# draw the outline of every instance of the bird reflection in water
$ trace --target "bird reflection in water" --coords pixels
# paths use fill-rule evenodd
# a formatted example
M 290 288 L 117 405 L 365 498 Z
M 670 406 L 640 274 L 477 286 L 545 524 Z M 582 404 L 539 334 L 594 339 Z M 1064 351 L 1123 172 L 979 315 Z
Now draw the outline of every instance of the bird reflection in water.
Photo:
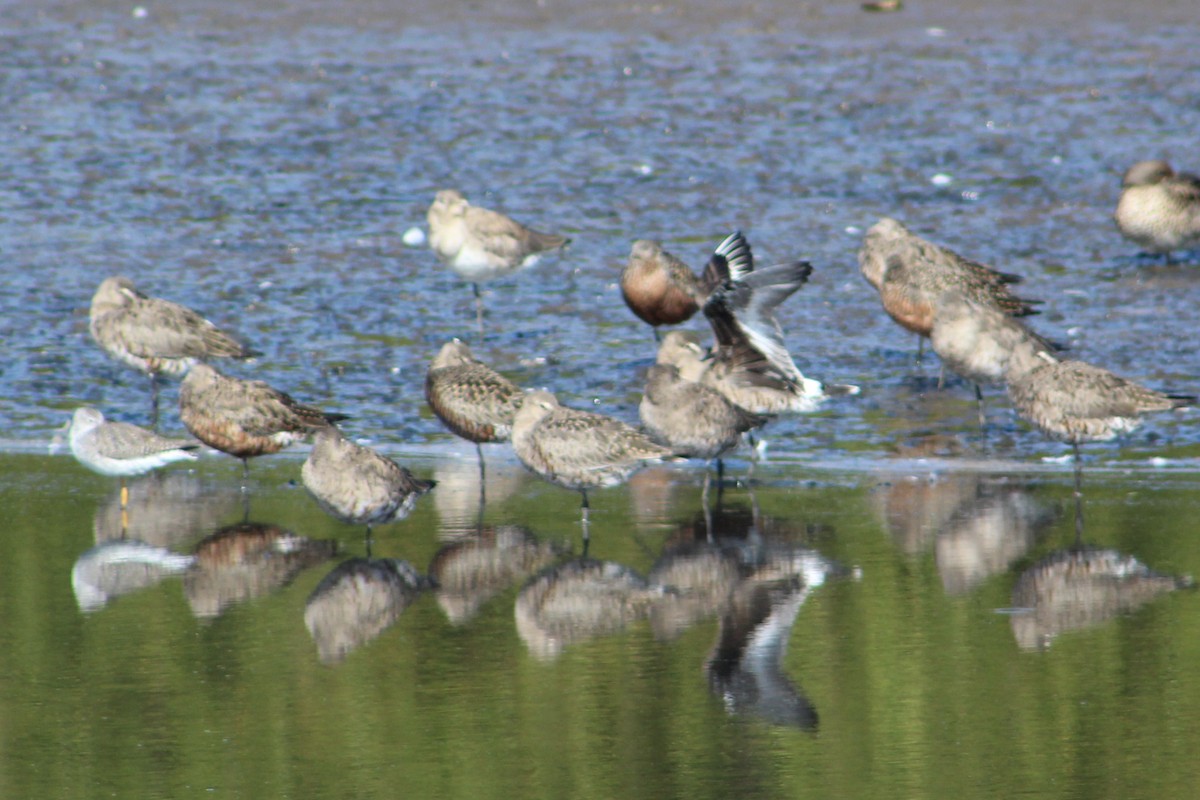
M 120 490 L 114 491 L 99 504 L 94 516 L 94 534 L 97 543 L 123 539 L 136 540 L 167 548 L 193 541 L 205 532 L 215 530 L 221 521 L 243 506 L 241 495 L 222 491 L 220 483 L 204 479 L 193 473 L 175 471 L 153 473 L 128 482 L 128 501 L 122 514 Z
M 1058 516 L 1058 509 L 1039 501 L 1027 485 L 973 472 L 928 476 L 902 476 L 880 484 L 872 492 L 872 502 L 877 514 L 899 548 L 910 556 L 920 555 L 932 544 L 940 577 L 947 595 L 962 595 L 972 590 L 988 577 L 1002 572 L 1027 553 L 1039 537 Z
M 86 551 L 74 563 L 71 576 L 72 588 L 81 611 L 88 613 L 99 610 L 116 598 L 155 586 L 167 579 L 184 573 L 191 569 L 195 560 L 193 556 L 175 553 L 165 548 L 134 540 L 117 540 L 102 543 Z
M 436 583 L 436 600 L 452 625 L 462 625 L 474 617 L 482 605 L 492 598 L 557 560 L 568 551 L 561 543 L 539 542 L 528 529 L 512 525 L 482 527 L 476 535 L 460 538 L 442 547 L 433 558 L 429 569 L 430 575 Z
M 375 559 L 353 558 L 341 563 L 320 582 L 307 599 L 304 615 L 305 624 L 317 647 L 320 661 L 326 664 L 338 663 L 359 647 L 373 640 L 394 623 L 429 583 L 410 563 L 396 559 Z
M 792 546 L 769 546 L 760 552 L 757 566 L 733 591 L 721 616 L 717 642 L 705 666 L 710 688 L 731 714 L 754 716 L 775 724 L 815 731 L 819 720 L 816 709 L 784 672 L 783 663 L 792 629 L 800 609 L 813 591 L 830 577 L 848 572 L 814 551 Z
M 1018 645 L 1025 650 L 1046 650 L 1058 635 L 1099 625 L 1116 616 L 1130 613 L 1161 596 L 1179 589 L 1195 586 L 1192 576 L 1170 576 L 1153 571 L 1132 556 L 1110 549 L 1079 547 L 1053 553 L 1021 574 L 1013 589 L 1012 629 Z
M 195 569 L 184 577 L 184 591 L 194 616 L 206 619 L 217 617 L 231 606 L 263 596 L 286 586 L 301 572 L 336 556 L 337 544 L 334 540 L 311 540 L 274 525 L 251 522 L 243 522 L 221 528 L 201 541 L 195 548 Z
M 550 660 L 558 657 L 567 646 L 602 636 L 615 634 L 634 622 L 647 616 L 654 605 L 662 599 L 664 589 L 653 586 L 631 569 L 616 563 L 584 558 L 572 561 L 545 570 L 532 578 L 519 593 L 515 605 L 515 616 L 518 635 L 536 658 Z

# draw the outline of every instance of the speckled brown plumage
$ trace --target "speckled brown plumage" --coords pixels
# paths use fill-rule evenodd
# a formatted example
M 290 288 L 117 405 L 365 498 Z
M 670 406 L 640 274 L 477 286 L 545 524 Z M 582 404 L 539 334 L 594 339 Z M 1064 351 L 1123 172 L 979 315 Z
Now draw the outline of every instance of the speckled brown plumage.
M 316 432 L 312 449 L 302 468 L 302 479 L 305 486 L 327 513 L 346 523 L 366 525 L 369 530 L 374 526 L 404 519 L 411 511 L 419 497 L 434 488 L 434 482 L 419 479 L 406 469 L 372 449 L 357 444 L 345 438 L 335 425 L 327 425 Z
M 1108 440 L 1137 427 L 1143 414 L 1168 410 L 1194 404 L 1197 397 L 1159 392 L 1120 377 L 1107 370 L 1079 361 L 1059 361 L 1046 352 L 1038 352 L 1032 356 L 1024 355 L 1012 358 L 1007 380 L 1009 396 L 1020 415 L 1050 436 L 1074 443 Z
M 181 385 L 179 398 L 181 419 L 189 431 L 207 445 L 241 459 L 274 453 L 314 432 L 346 417 L 340 414 L 328 414 L 315 407 L 299 403 L 287 394 L 271 387 L 263 381 L 237 379 L 222 374 L 207 364 L 198 364 L 191 369 Z
M 93 337 L 110 355 L 144 372 L 178 374 L 185 371 L 198 361 L 214 358 L 248 358 L 253 352 L 192 310 L 173 302 L 144 295 L 125 277 L 110 277 L 102 282 L 94 295 L 90 310 L 90 331 Z
M 561 406 L 552 393 L 540 390 L 528 393 L 514 421 L 512 443 L 517 456 L 526 467 L 544 479 L 563 487 L 583 491 L 592 488 L 617 486 L 645 464 L 661 460 L 672 455 L 671 449 L 655 443 L 648 437 L 625 423 L 611 417 Z
M 524 399 L 523 391 L 510 381 L 475 358 L 466 344 L 456 339 L 444 345 L 429 367 L 425 382 L 425 396 L 431 408 L 444 425 L 457 435 L 475 443 L 506 441 L 510 436 L 514 418 Z
M 1010 285 L 1022 281 L 1020 276 L 999 272 L 916 236 L 896 220 L 885 217 L 868 230 L 858 256 L 862 275 L 879 293 L 884 310 L 901 326 L 926 338 L 932 331 L 937 296 L 946 291 L 957 290 L 973 301 L 994 307 L 1011 316 L 1024 316 L 1037 313 L 1036 302 L 1022 299 L 1011 292 Z

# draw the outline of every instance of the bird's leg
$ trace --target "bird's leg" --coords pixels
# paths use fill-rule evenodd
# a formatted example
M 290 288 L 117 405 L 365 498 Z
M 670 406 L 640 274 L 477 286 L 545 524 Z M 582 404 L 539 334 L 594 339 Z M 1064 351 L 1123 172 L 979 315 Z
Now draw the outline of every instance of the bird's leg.
M 1084 524 L 1083 517 L 1082 490 L 1082 467 L 1078 439 L 1072 442 L 1074 454 L 1075 480 L 1075 518 L 1076 548 L 1080 547 L 1082 543 L 1082 537 Z
M 711 476 L 711 472 L 706 468 L 704 481 L 701 498 L 706 532 L 706 539 L 709 543 L 713 541 L 712 521 L 712 514 L 708 502 L 708 495 Z
M 151 385 L 152 406 L 151 411 L 151 430 L 157 432 L 158 428 L 159 412 L 159 384 L 156 372 L 150 372 L 149 377 Z
M 986 433 L 986 415 L 984 401 L 980 385 L 977 382 L 974 387 L 977 404 L 980 427 L 981 431 Z
M 476 446 L 479 469 L 479 480 L 480 484 L 479 495 L 479 507 L 477 517 L 477 534 L 482 532 L 484 512 L 486 500 L 485 467 L 483 454 L 480 443 L 476 442 Z
M 583 545 L 581 558 L 587 559 L 590 541 L 590 536 L 589 505 L 586 490 L 580 490 L 582 498 L 581 510 L 582 518 L 582 525 Z
M 128 525 L 128 509 L 129 491 L 124 477 L 120 477 L 120 514 L 121 536 L 123 540 L 126 536 Z
M 482 295 L 478 283 L 473 282 L 472 285 L 475 300 L 477 316 L 477 326 L 481 341 L 484 334 L 484 309 Z
M 722 459 L 718 457 L 716 460 L 717 476 L 718 488 L 720 488 L 723 484 L 724 467 Z

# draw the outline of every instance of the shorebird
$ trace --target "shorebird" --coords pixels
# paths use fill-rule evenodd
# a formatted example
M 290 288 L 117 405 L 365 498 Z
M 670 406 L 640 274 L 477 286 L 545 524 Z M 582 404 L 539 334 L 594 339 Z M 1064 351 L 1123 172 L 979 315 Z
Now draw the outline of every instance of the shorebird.
M 74 457 L 87 468 L 104 475 L 120 477 L 120 506 L 123 513 L 128 503 L 128 489 L 125 483 L 125 477 L 143 474 L 175 461 L 195 460 L 196 456 L 191 452 L 200 446 L 196 441 L 167 438 L 139 426 L 117 421 L 107 421 L 102 412 L 92 407 L 80 407 L 74 412 L 69 431 L 69 446 Z
M 1010 353 L 1007 377 L 1008 394 L 1019 415 L 1049 436 L 1072 443 L 1075 471 L 1076 527 L 1077 536 L 1082 534 L 1081 474 L 1080 443 L 1087 441 L 1108 441 L 1139 426 L 1142 414 L 1171 410 L 1196 404 L 1196 396 L 1158 392 L 1120 377 L 1109 371 L 1080 361 L 1060 361 L 1055 356 L 1031 342 L 1019 342 Z
M 461 193 L 452 189 L 443 189 L 437 193 L 427 213 L 430 245 L 437 255 L 465 280 L 471 283 L 476 301 L 477 322 L 481 335 L 483 330 L 483 303 L 478 283 L 511 274 L 536 262 L 543 253 L 564 247 L 570 240 L 563 236 L 535 231 L 496 211 L 471 205 Z
M 94 294 L 90 309 L 90 332 L 95 341 L 113 357 L 149 375 L 152 389 L 152 424 L 157 425 L 158 403 L 158 375 L 162 373 L 176 375 L 184 373 L 199 361 L 215 358 L 247 358 L 258 355 L 191 309 L 167 300 L 151 297 L 139 292 L 128 278 L 116 276 L 105 279 Z
M 179 402 L 182 421 L 189 431 L 207 445 L 242 460 L 244 478 L 248 477 L 248 459 L 255 456 L 275 453 L 315 432 L 348 417 L 341 414 L 326 413 L 315 407 L 299 403 L 287 394 L 257 380 L 243 380 L 223 375 L 210 365 L 199 363 L 191 369 L 181 385 Z
M 788 412 L 810 412 L 831 396 L 859 393 L 859 387 L 850 385 L 828 385 L 804 376 L 792 359 L 783 340 L 782 330 L 773 314 L 774 309 L 807 281 L 812 269 L 807 262 L 795 262 L 753 271 L 737 282 L 729 281 L 713 292 L 703 308 L 713 330 L 716 342 L 711 352 L 705 355 L 694 339 L 681 332 L 668 334 L 659 350 L 658 362 L 675 365 L 685 380 L 697 380 L 717 390 L 732 404 L 752 414 L 771 415 Z
M 1164 254 L 1167 263 L 1171 263 L 1171 251 L 1200 246 L 1200 177 L 1184 173 L 1176 173 L 1165 160 L 1138 161 L 1126 171 L 1122 180 L 1122 191 L 1113 218 L 1123 236 L 1150 252 Z
M 344 523 L 366 525 L 366 535 L 369 542 L 372 527 L 404 519 L 410 513 L 419 497 L 433 489 L 435 482 L 418 479 L 408 470 L 372 449 L 357 444 L 347 439 L 335 425 L 327 425 L 316 432 L 312 449 L 302 468 L 302 482 L 326 512 Z
M 625 302 L 635 315 L 653 327 L 657 339 L 659 325 L 674 325 L 686 321 L 704 304 L 710 294 L 726 280 L 738 280 L 754 269 L 750 246 L 739 230 L 725 238 L 716 248 L 702 275 L 698 276 L 683 262 L 663 249 L 659 242 L 639 239 L 633 243 L 629 259 L 620 276 L 620 288 Z
M 527 393 L 513 424 L 512 444 L 518 459 L 533 473 L 554 484 L 581 492 L 585 556 L 588 540 L 588 489 L 618 486 L 644 465 L 661 461 L 674 455 L 673 451 L 652 441 L 645 435 L 623 422 L 601 414 L 564 407 L 550 391 L 538 390 Z
M 912 234 L 905 226 L 892 218 L 884 217 L 867 231 L 858 254 L 860 269 L 864 277 L 879 293 L 884 310 L 901 326 L 919 335 L 918 361 L 924 338 L 928 338 L 932 330 L 937 297 L 945 291 L 958 290 L 972 301 L 994 307 L 1011 316 L 1021 317 L 1038 313 L 1034 306 L 1040 301 L 1028 301 L 1014 295 L 1009 287 L 1024 280 L 1021 276 L 996 271 Z
M 482 443 L 507 441 L 511 435 L 513 421 L 524 400 L 524 392 L 512 382 L 474 357 L 467 345 L 455 338 L 443 346 L 430 365 L 425 378 L 425 397 L 430 407 L 441 422 L 457 436 L 475 443 L 480 471 L 480 497 L 482 506 L 485 490 Z
M 973 384 L 978 407 L 980 427 L 984 427 L 986 422 L 981 384 L 996 384 L 1004 381 L 1012 352 L 1021 345 L 1048 352 L 1059 350 L 1058 346 L 1035 333 L 1022 322 L 989 305 L 971 299 L 959 289 L 951 289 L 938 296 L 934 306 L 934 318 L 930 336 L 932 348 L 945 366 Z

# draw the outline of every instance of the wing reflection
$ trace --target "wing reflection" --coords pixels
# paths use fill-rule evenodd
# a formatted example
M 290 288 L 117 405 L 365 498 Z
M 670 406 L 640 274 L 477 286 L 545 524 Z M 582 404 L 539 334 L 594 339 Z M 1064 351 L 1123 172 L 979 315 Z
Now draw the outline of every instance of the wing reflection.
M 75 561 L 71 576 L 73 590 L 80 609 L 86 613 L 102 608 L 115 598 L 156 585 L 169 577 L 185 573 L 194 565 L 194 557 L 171 552 L 167 549 L 136 540 L 122 540 L 103 543 L 86 551 Z
M 813 550 L 783 547 L 764 551 L 754 571 L 736 587 L 721 617 L 718 640 L 705 666 L 711 691 L 721 699 L 729 713 L 755 716 L 775 724 L 815 731 L 819 720 L 816 709 L 783 671 L 783 662 L 793 626 L 800 609 L 813 590 L 831 576 L 845 572 Z
M 304 570 L 336 556 L 337 544 L 334 540 L 311 540 L 274 525 L 250 522 L 244 522 L 221 528 L 200 542 L 195 549 L 196 569 L 184 578 L 184 592 L 194 615 L 199 618 L 211 618 L 219 615 L 232 605 L 262 596 L 285 586 Z
M 94 518 L 95 539 L 97 543 L 123 539 L 137 540 L 164 547 L 192 541 L 203 532 L 210 531 L 241 508 L 242 499 L 240 494 L 219 490 L 220 484 L 183 471 L 152 472 L 127 483 L 129 499 L 123 516 L 120 501 L 120 490 L 116 490 L 97 506 Z
M 341 563 L 317 585 L 307 600 L 304 616 L 305 624 L 317 647 L 320 661 L 327 664 L 339 662 L 360 646 L 371 641 L 392 625 L 429 583 L 410 563 L 396 559 L 374 559 L 354 558 Z
M 515 615 L 518 634 L 535 657 L 545 660 L 556 658 L 567 646 L 596 637 L 617 633 L 633 622 L 646 616 L 663 595 L 662 588 L 652 587 L 632 570 L 617 563 L 582 559 L 546 569 L 534 577 L 520 592 L 516 600 Z
M 1013 590 L 1013 605 L 1017 608 L 1010 621 L 1018 646 L 1027 650 L 1047 649 L 1058 634 L 1096 626 L 1120 614 L 1129 613 L 1164 594 L 1195 585 L 1191 576 L 1175 577 L 1154 572 L 1133 557 L 1114 550 L 1087 548 L 1080 550 L 1055 552 L 1020 575 Z
M 452 624 L 461 625 L 473 618 L 483 604 L 493 597 L 557 560 L 567 549 L 557 543 L 540 543 L 529 530 L 518 526 L 486 526 L 478 535 L 446 545 L 436 553 L 430 565 L 429 571 L 437 586 L 436 595 L 438 603 Z

